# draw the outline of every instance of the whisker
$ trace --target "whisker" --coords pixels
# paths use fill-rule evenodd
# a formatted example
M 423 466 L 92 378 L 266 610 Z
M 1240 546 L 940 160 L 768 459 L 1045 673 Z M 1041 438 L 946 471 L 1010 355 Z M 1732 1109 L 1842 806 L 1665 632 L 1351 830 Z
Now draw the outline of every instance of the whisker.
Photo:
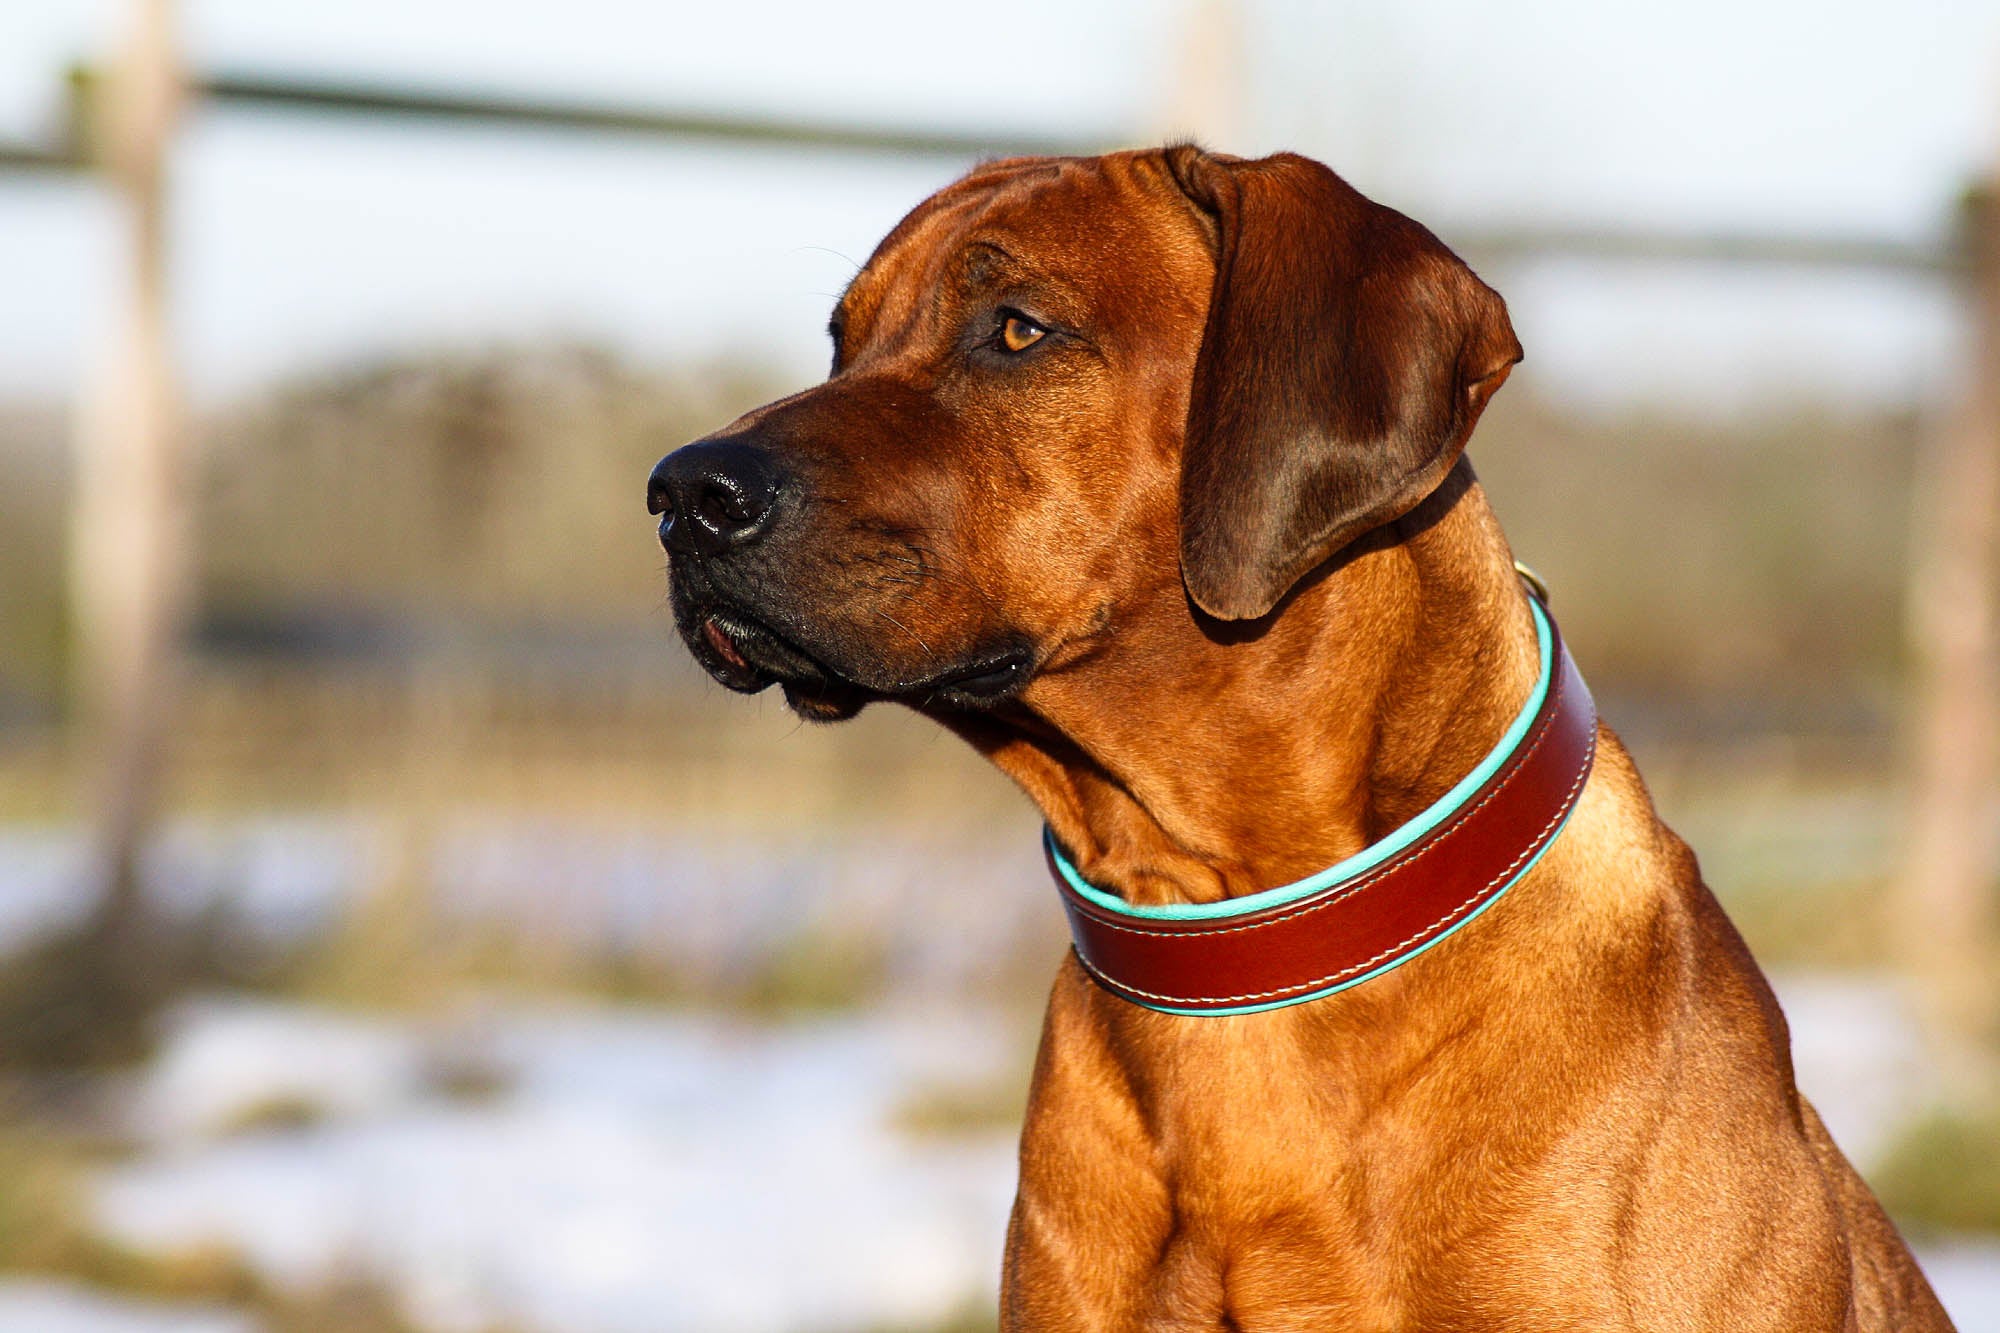
M 967 572 L 956 569 L 938 552 L 929 548 L 916 547 L 921 560 L 930 563 L 923 565 L 927 573 L 946 578 L 969 591 L 990 610 L 998 611 L 996 603 Z
M 858 274 L 862 266 L 845 253 L 826 246 L 808 244 L 795 247 L 790 253 L 797 254 L 809 252 L 817 252 L 829 255 L 845 263 Z M 837 299 L 838 293 L 827 293 L 827 295 Z
M 921 637 L 886 612 L 876 608 L 875 614 L 886 620 L 909 636 L 924 652 L 928 658 L 935 662 L 938 658 Z

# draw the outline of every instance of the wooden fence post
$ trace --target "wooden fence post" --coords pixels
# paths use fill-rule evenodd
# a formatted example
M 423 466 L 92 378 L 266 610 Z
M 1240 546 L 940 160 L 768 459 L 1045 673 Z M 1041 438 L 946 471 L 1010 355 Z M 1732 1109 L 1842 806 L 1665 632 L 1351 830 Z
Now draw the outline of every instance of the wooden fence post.
M 1969 199 L 1962 235 L 1970 334 L 1962 402 L 1933 437 L 1918 477 L 1908 602 L 1915 685 L 1910 835 L 1900 892 L 1893 904 L 1902 963 L 1921 982 L 1937 1036 L 1966 1055 L 1995 1035 L 1997 987 L 1993 904 L 1995 881 L 1996 654 L 2000 654 L 2000 633 L 1996 633 L 1996 528 L 2000 528 L 2000 201 L 1989 188 Z
M 1245 67 L 1243 23 L 1237 0 L 1196 0 L 1182 16 L 1171 83 L 1154 117 L 1155 130 L 1148 138 L 1176 138 L 1192 135 L 1211 149 L 1236 153 L 1250 151 L 1243 141 L 1246 129 Z
M 173 32 L 173 0 L 132 0 L 128 47 L 90 109 L 90 153 L 124 204 L 128 270 L 105 361 L 76 414 L 77 466 L 71 516 L 71 597 L 76 685 L 87 767 L 89 889 L 98 893 L 97 922 L 112 930 L 138 916 L 138 858 L 160 789 L 190 583 L 187 443 L 169 347 L 166 163 L 183 94 Z

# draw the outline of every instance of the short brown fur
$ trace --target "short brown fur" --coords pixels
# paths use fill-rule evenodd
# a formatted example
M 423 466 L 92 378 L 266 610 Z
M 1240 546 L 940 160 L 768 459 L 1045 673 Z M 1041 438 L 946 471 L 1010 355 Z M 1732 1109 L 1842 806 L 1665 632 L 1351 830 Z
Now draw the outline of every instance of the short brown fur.
M 757 547 L 711 560 L 675 555 L 675 611 L 698 657 L 735 689 L 781 683 L 802 713 L 833 719 L 881 697 L 923 708 L 979 748 L 1029 793 L 1087 878 L 1138 903 L 1218 900 L 1297 880 L 1376 841 L 1444 793 L 1495 743 L 1533 684 L 1536 644 L 1507 543 L 1460 449 L 1519 351 L 1500 300 L 1427 232 L 1298 157 L 1244 162 L 1182 149 L 992 164 L 924 203 L 885 240 L 835 312 L 836 371 L 826 384 L 757 411 L 721 434 L 784 459 L 790 508 Z M 1903 1243 L 1794 1086 L 1785 1022 L 1767 984 L 1609 730 L 1576 814 L 1551 851 L 1493 910 L 1416 961 L 1349 991 L 1294 1008 L 1230 1018 L 1167 1017 L 1114 999 L 1067 959 L 1055 980 L 1022 1140 L 1020 1190 L 1006 1248 L 1002 1323 L 1008 1330 L 1940 1330 L 1950 1326 Z M 989 344 L 996 311 L 1024 310 L 1051 332 L 1012 360 Z M 1001 646 L 1021 665 L 999 693 L 967 699 L 951 684 Z M 747 617 L 763 627 L 718 657 L 715 615 Z

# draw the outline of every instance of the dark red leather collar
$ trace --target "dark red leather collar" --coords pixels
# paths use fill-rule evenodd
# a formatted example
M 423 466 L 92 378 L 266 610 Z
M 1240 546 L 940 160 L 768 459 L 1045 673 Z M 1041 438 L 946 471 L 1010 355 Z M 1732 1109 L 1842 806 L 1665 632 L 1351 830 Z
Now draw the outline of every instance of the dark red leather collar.
M 1594 759 L 1596 716 L 1593 703 L 1551 620 L 1537 603 L 1533 605 L 1545 663 L 1537 691 L 1500 746 L 1453 791 L 1384 843 L 1301 883 L 1221 903 L 1159 908 L 1133 908 L 1085 883 L 1048 835 L 1044 846 L 1069 919 L 1076 952 L 1092 975 L 1115 995 L 1149 1008 L 1188 1016 L 1237 1014 L 1304 1002 L 1348 988 L 1403 963 L 1468 923 L 1526 874 L 1559 835 L 1584 787 Z

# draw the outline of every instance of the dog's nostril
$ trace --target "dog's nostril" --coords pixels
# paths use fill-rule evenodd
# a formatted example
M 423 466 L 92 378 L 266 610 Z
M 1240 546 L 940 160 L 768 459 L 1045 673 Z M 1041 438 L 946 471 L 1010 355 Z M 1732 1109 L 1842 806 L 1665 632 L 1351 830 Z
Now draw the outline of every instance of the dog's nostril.
M 649 480 L 649 509 L 669 515 L 660 536 L 672 549 L 710 556 L 757 539 L 779 496 L 781 477 L 767 452 L 740 440 L 695 442 L 660 461 Z
M 704 488 L 695 503 L 696 514 L 700 521 L 715 531 L 722 532 L 732 527 L 754 521 L 763 511 L 748 502 L 746 498 L 721 481 L 717 481 Z

